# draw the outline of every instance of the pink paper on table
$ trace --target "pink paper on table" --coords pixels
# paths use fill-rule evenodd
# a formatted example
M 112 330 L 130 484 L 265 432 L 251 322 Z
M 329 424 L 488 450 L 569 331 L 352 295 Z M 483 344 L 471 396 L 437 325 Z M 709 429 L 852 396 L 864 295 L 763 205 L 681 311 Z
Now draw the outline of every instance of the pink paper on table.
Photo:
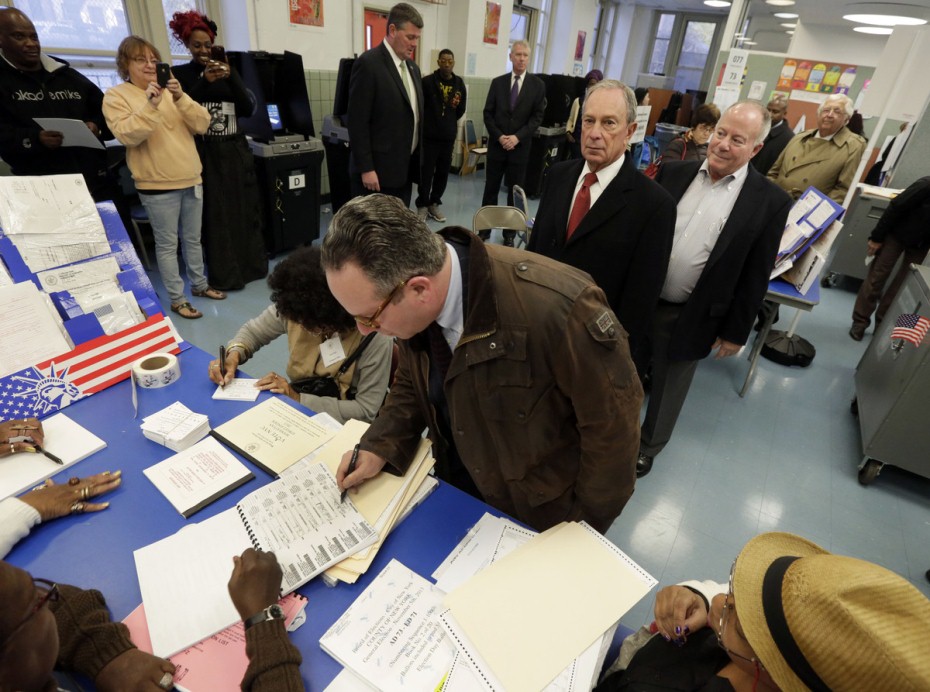
M 169 658 L 177 667 L 174 679 L 175 684 L 190 692 L 209 692 L 220 689 L 238 689 L 248 666 L 243 623 L 239 622 Z M 151 653 L 152 649 L 144 608 L 141 604 L 122 621 L 129 629 L 131 639 L 140 650 Z M 288 628 L 306 604 L 307 599 L 295 592 L 283 597 L 279 602 L 285 613 L 285 624 Z

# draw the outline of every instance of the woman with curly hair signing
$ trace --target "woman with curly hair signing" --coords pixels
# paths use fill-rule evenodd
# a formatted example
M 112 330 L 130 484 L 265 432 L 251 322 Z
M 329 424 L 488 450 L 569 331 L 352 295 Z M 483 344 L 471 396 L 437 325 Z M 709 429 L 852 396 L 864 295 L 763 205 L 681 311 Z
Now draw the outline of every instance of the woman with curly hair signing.
M 351 418 L 370 422 L 375 418 L 387 392 L 393 347 L 391 338 L 378 334 L 369 339 L 357 331 L 355 318 L 345 311 L 330 293 L 320 261 L 320 248 L 315 246 L 304 246 L 295 250 L 276 267 L 268 279 L 272 304 L 259 315 L 245 323 L 226 347 L 225 379 L 216 360 L 210 362 L 208 376 L 217 384 L 230 382 L 235 376 L 236 369 L 264 345 L 285 334 L 288 340 L 289 360 L 286 369 L 288 380 L 272 371 L 255 384 L 261 389 L 289 396 L 314 411 L 328 413 L 342 423 Z M 333 391 L 323 391 L 323 383 L 331 385 Z M 357 358 L 346 368 L 342 366 L 357 354 Z

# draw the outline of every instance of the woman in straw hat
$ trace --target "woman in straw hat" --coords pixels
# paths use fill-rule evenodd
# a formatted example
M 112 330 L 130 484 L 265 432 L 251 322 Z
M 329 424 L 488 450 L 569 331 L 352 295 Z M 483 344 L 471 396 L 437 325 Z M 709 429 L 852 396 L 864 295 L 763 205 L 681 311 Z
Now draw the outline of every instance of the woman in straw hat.
M 728 586 L 696 581 L 665 588 L 657 594 L 653 635 L 634 654 L 621 650 L 622 671 L 613 666 L 596 690 L 697 690 L 710 691 L 775 690 L 930 690 L 930 601 L 904 578 L 866 561 L 832 554 L 799 536 L 783 533 L 765 533 L 750 540 L 733 563 Z

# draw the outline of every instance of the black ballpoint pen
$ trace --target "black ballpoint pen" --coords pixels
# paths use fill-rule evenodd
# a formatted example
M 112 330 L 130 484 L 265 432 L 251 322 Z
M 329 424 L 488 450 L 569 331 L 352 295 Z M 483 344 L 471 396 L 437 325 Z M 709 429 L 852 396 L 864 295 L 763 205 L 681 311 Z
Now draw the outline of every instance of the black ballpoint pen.
M 223 390 L 225 387 L 226 365 L 225 361 L 226 359 L 226 348 L 224 345 L 220 345 L 219 350 L 219 368 L 222 380 L 221 387 Z
M 59 465 L 63 465 L 63 461 L 58 457 L 52 454 L 43 448 L 39 445 L 35 444 L 34 446 L 36 451 L 37 452 L 42 454 L 55 463 Z
M 357 461 L 360 449 L 360 445 L 356 443 L 346 473 L 346 477 L 356 470 Z M 341 492 L 340 502 L 343 503 L 347 497 L 348 487 Z

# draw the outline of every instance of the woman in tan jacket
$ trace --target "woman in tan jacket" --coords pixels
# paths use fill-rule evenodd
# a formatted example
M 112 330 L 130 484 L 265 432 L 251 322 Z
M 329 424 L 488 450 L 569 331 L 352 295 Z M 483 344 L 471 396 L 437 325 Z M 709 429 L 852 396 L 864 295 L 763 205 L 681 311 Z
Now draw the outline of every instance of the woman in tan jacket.
M 126 159 L 155 235 L 157 264 L 174 312 L 188 320 L 203 316 L 186 298 L 177 260 L 179 225 L 182 251 L 193 296 L 223 300 L 226 294 L 210 287 L 205 276 L 201 238 L 203 198 L 200 161 L 193 136 L 205 132 L 211 121 L 210 113 L 184 93 L 179 82 L 171 74 L 164 87 L 159 85 L 155 69 L 161 59 L 158 50 L 149 42 L 137 36 L 129 36 L 118 47 L 117 70 L 125 82 L 106 91 L 103 103 L 103 112 L 109 127 L 117 139 L 127 147 Z

